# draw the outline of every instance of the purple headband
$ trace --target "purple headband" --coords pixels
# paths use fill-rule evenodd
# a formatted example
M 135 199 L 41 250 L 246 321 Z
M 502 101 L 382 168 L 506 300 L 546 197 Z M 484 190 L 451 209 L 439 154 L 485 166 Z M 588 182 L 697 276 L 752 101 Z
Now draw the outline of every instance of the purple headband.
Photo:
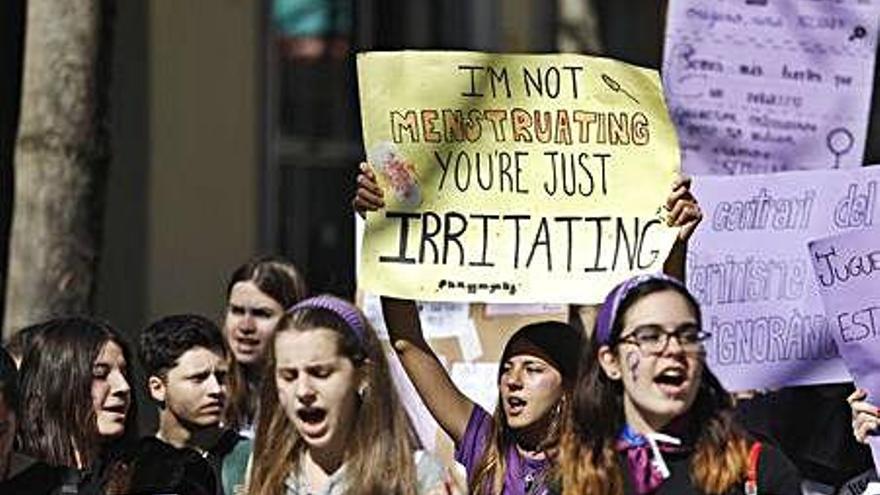
M 362 348 L 366 348 L 366 338 L 367 330 L 358 310 L 355 306 L 348 302 L 336 297 L 328 295 L 319 295 L 299 302 L 287 310 L 287 314 L 291 314 L 302 309 L 323 309 L 331 312 L 342 319 L 352 331 L 360 344 Z
M 624 281 L 611 290 L 607 296 L 597 315 L 596 322 L 595 338 L 599 345 L 610 345 L 612 337 L 612 329 L 617 318 L 619 309 L 621 304 L 631 292 L 646 283 L 654 281 L 664 281 L 669 282 L 685 290 L 687 290 L 681 281 L 661 273 L 653 273 L 651 274 L 643 274 L 635 276 Z

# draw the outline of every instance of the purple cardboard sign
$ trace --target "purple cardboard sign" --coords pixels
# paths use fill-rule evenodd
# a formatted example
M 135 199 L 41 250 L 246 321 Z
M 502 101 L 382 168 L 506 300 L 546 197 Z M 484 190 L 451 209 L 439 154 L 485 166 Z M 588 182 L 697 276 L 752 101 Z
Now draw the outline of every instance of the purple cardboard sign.
M 687 173 L 734 175 L 796 170 L 861 167 L 873 81 L 880 0 L 805 1 L 801 0 L 670 0 L 669 5 L 663 68 L 664 90 L 670 112 L 677 129 L 682 150 L 682 167 Z
M 868 390 L 868 400 L 876 405 L 880 404 L 880 228 L 873 227 L 815 240 L 808 244 L 819 292 L 829 321 L 831 333 L 857 386 Z M 880 465 L 880 437 L 871 437 L 870 442 L 876 467 Z
M 689 243 L 686 270 L 688 287 L 701 303 L 704 329 L 713 334 L 706 344 L 707 363 L 730 391 L 849 381 L 850 377 L 840 358 L 837 346 L 830 332 L 805 246 L 808 240 L 880 224 L 880 167 L 864 167 L 855 169 L 782 173 L 733 177 L 705 176 L 696 177 L 693 188 L 704 212 L 704 220 Z

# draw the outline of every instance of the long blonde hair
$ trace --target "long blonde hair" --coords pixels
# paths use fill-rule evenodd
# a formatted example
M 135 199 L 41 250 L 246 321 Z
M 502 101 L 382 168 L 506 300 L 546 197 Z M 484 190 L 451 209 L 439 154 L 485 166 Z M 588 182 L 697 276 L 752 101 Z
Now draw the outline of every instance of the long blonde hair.
M 353 495 L 416 495 L 416 476 L 413 456 L 414 442 L 402 407 L 393 387 L 385 354 L 378 339 L 362 314 L 349 304 L 337 299 L 337 303 L 349 306 L 356 311 L 365 331 L 359 336 L 337 312 L 322 308 L 308 307 L 294 310 L 281 321 L 269 349 L 261 396 L 261 418 L 258 424 L 254 449 L 254 463 L 249 491 L 249 495 L 275 495 L 284 492 L 284 482 L 291 473 L 298 470 L 301 456 L 306 447 L 296 429 L 279 404 L 275 375 L 276 357 L 274 344 L 278 334 L 289 331 L 306 332 L 319 328 L 333 330 L 337 335 L 339 352 L 365 371 L 367 387 L 361 397 L 357 416 L 344 455 L 346 480 L 357 480 L 348 484 L 346 493 Z

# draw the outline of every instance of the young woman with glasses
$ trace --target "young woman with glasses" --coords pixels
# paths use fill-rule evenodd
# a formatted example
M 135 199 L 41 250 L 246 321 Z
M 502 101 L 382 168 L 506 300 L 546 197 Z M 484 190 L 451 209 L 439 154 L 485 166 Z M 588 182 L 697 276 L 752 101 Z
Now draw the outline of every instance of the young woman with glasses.
M 703 342 L 711 336 L 703 330 L 699 306 L 687 289 L 677 280 L 659 274 L 634 277 L 617 286 L 608 296 L 599 313 L 593 338 L 585 348 L 574 392 L 573 413 L 563 435 L 561 464 L 562 494 L 620 495 L 639 494 L 712 495 L 755 494 L 794 495 L 800 493 L 800 479 L 794 466 L 775 448 L 752 441 L 734 422 L 731 397 L 706 366 Z

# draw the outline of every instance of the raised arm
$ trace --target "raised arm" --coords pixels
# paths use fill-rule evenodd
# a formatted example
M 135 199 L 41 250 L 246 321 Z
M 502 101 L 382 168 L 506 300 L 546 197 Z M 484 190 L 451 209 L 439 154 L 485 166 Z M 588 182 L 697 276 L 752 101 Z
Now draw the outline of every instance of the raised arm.
M 691 179 L 687 177 L 683 177 L 676 180 L 672 186 L 672 191 L 667 199 L 666 207 L 669 212 L 667 219 L 668 225 L 682 227 L 671 251 L 664 264 L 664 273 L 685 282 L 685 270 L 687 242 L 702 219 L 702 213 L 696 199 L 690 191 Z
M 392 344 L 399 357 L 406 372 L 425 404 L 435 419 L 457 445 L 463 438 L 474 404 L 455 386 L 446 370 L 423 336 L 416 304 L 411 300 L 391 298 L 383 296 L 381 300 L 384 318 Z

